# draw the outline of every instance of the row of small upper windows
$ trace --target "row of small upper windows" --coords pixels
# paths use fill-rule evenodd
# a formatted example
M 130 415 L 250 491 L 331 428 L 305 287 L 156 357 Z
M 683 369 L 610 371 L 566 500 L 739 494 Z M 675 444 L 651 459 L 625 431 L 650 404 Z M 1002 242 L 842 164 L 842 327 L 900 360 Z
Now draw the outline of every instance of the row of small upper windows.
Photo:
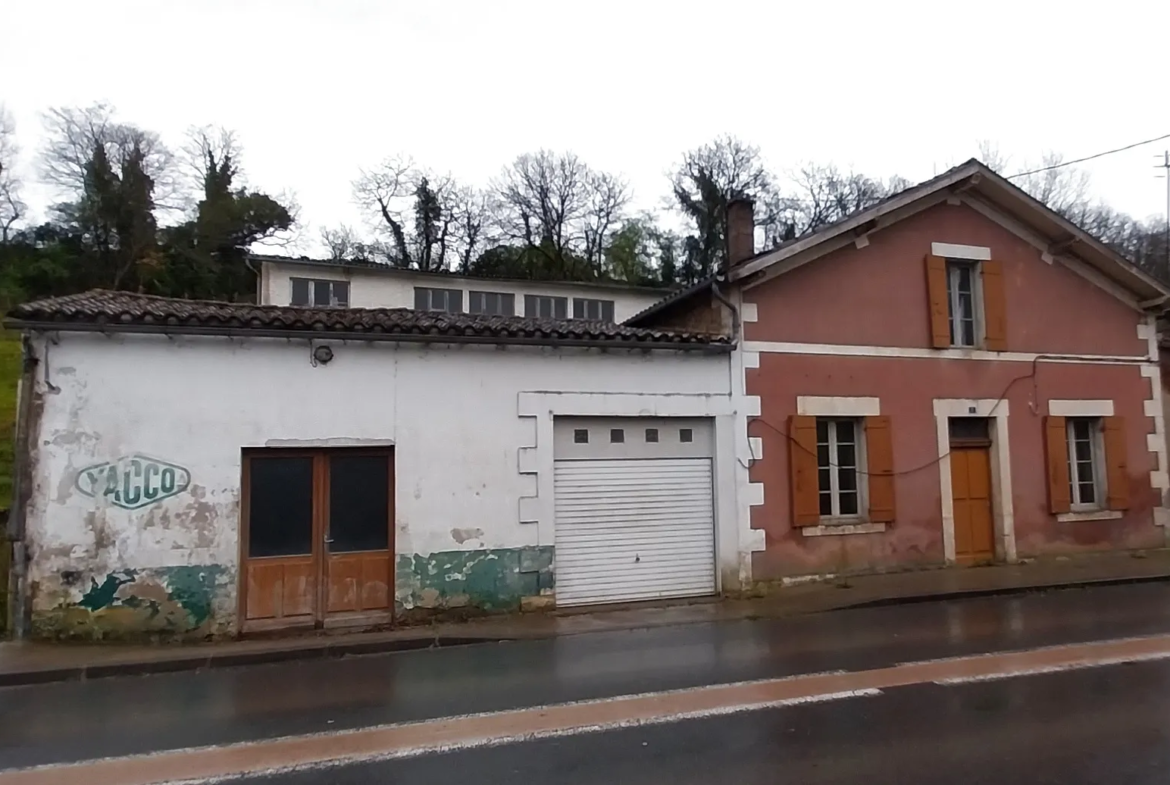
M 570 318 L 568 297 L 526 294 L 524 298 L 524 315 L 530 318 L 579 319 L 614 322 L 614 301 L 588 298 L 572 298 L 572 314 Z M 415 309 L 422 311 L 464 313 L 463 290 L 422 287 L 415 287 Z M 489 292 L 471 290 L 468 294 L 467 313 L 500 316 L 516 316 L 516 296 L 511 293 Z
M 614 301 L 588 298 L 572 298 L 572 317 L 569 316 L 569 298 L 556 296 L 524 295 L 525 315 L 530 318 L 581 319 L 614 322 Z M 291 305 L 313 307 L 350 307 L 350 284 L 344 281 L 291 278 Z M 415 309 L 422 311 L 457 313 L 464 313 L 463 290 L 422 287 L 415 287 Z M 472 314 L 509 316 L 516 315 L 515 295 L 510 293 L 472 291 L 468 292 L 468 305 L 466 312 Z
M 626 439 L 625 429 L 619 428 L 609 429 L 609 443 L 625 443 Z M 645 443 L 660 443 L 660 430 L 656 428 L 646 428 L 643 435 Z M 588 444 L 590 440 L 590 433 L 588 429 L 574 429 L 574 444 Z M 678 433 L 678 442 L 683 443 L 691 443 L 694 439 L 693 428 L 679 428 Z

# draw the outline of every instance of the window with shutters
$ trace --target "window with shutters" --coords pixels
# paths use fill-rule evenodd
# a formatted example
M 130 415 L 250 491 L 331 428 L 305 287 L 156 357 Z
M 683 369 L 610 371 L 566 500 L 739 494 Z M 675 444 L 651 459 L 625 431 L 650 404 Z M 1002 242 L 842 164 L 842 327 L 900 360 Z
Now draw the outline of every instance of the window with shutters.
M 819 508 L 821 519 L 859 518 L 865 508 L 862 496 L 863 483 L 859 482 L 859 467 L 864 465 L 862 461 L 863 431 L 860 420 L 852 419 L 817 418 L 816 425 Z
M 1075 416 L 1049 415 L 1044 423 L 1049 505 L 1049 511 L 1059 517 L 1070 514 L 1069 520 L 1084 520 L 1083 514 L 1122 512 L 1130 508 L 1130 499 L 1127 436 L 1124 417 L 1104 414 L 1097 416 L 1079 415 Z M 1051 401 L 1049 405 L 1079 403 L 1081 409 L 1090 408 L 1087 401 Z
M 568 298 L 564 297 L 533 295 L 525 295 L 525 317 L 530 318 L 559 319 L 567 319 Z
M 958 348 L 980 348 L 991 351 L 1008 351 L 1006 300 L 1003 268 L 1000 262 L 989 259 L 967 259 L 928 255 L 926 259 L 931 339 L 931 346 L 937 349 Z
M 614 301 L 597 299 L 581 298 L 573 298 L 573 319 L 614 322 Z
M 415 287 L 415 310 L 432 312 L 463 313 L 463 290 L 422 287 Z
M 515 316 L 515 295 L 510 293 L 474 291 L 469 291 L 468 313 L 498 316 Z
M 1075 511 L 1101 510 L 1105 497 L 1103 428 L 1101 418 L 1083 417 L 1069 417 L 1066 421 L 1066 433 L 1070 502 L 1070 510 Z
M 948 259 L 946 263 L 947 277 L 947 294 L 951 345 L 959 347 L 976 347 L 981 340 L 982 300 L 979 284 L 978 263 Z
M 349 282 L 343 281 L 297 278 L 291 278 L 291 297 L 290 304 L 294 306 L 313 307 L 349 307 Z

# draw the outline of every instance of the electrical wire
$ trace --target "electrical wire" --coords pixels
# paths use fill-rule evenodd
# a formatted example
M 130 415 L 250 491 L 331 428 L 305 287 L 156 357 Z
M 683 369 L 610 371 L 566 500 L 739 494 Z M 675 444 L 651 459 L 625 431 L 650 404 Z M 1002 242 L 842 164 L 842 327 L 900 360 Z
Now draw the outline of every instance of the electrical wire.
M 1053 170 L 1081 163 L 1128 150 L 1170 138 L 1170 133 L 1158 137 L 1138 142 L 1114 149 L 1081 158 L 1015 174 L 1005 177 L 1009 180 Z
M 1011 379 L 997 398 L 995 403 L 985 417 L 992 417 L 1001 403 L 1005 400 L 1012 387 L 1018 382 L 1029 379 L 1033 379 L 1035 395 L 1035 380 L 1038 373 L 1038 363 L 1042 356 L 1038 356 L 1033 359 L 1031 372 Z M 786 439 L 791 443 L 807 453 L 817 458 L 819 463 L 819 457 L 815 451 L 811 450 L 792 437 L 789 433 L 768 421 L 760 415 L 747 420 L 749 426 L 754 422 L 759 422 Z M 925 463 L 911 468 L 880 475 L 898 477 L 916 473 L 937 465 L 944 459 L 950 456 L 950 449 Z M 844 467 L 853 471 L 858 475 L 869 476 L 870 472 L 860 467 Z M 750 469 L 758 459 L 752 456 L 746 468 Z M 827 467 L 839 469 L 843 468 L 829 461 Z

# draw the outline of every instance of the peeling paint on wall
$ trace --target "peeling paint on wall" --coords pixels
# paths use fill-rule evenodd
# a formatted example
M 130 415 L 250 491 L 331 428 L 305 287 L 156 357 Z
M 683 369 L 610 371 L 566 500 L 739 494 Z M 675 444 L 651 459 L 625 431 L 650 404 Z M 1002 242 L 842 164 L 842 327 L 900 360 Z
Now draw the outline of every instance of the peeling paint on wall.
M 439 610 L 468 607 L 490 612 L 520 609 L 521 598 L 552 593 L 554 587 L 553 546 L 534 547 L 441 552 L 425 555 L 399 554 L 396 566 L 396 598 L 399 609 L 416 609 Z
M 230 628 L 232 620 L 225 607 L 233 577 L 222 565 L 180 566 L 142 570 L 128 569 L 89 577 L 89 587 L 76 602 L 69 602 L 67 587 L 77 583 L 80 577 L 74 573 L 62 574 L 60 596 L 46 609 L 35 612 L 32 621 L 36 637 L 99 640 L 130 639 L 151 636 L 180 639 L 197 639 L 222 635 Z M 46 597 L 40 597 L 37 606 L 46 607 Z

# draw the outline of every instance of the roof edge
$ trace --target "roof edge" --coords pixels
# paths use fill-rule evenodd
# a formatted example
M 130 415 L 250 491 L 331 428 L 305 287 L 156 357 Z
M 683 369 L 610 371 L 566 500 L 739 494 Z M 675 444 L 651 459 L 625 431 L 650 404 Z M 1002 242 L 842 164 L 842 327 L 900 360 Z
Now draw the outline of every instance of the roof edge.
M 506 345 L 641 351 L 679 351 L 708 354 L 730 353 L 735 347 L 734 343 L 714 336 L 710 341 L 680 341 L 658 340 L 552 338 L 516 336 L 475 336 L 451 334 L 427 334 L 338 330 L 290 329 L 180 325 L 106 324 L 95 322 L 65 322 L 30 320 L 8 317 L 1 322 L 6 329 L 43 332 L 70 332 L 104 334 L 130 334 L 174 336 L 237 337 L 396 343 Z

